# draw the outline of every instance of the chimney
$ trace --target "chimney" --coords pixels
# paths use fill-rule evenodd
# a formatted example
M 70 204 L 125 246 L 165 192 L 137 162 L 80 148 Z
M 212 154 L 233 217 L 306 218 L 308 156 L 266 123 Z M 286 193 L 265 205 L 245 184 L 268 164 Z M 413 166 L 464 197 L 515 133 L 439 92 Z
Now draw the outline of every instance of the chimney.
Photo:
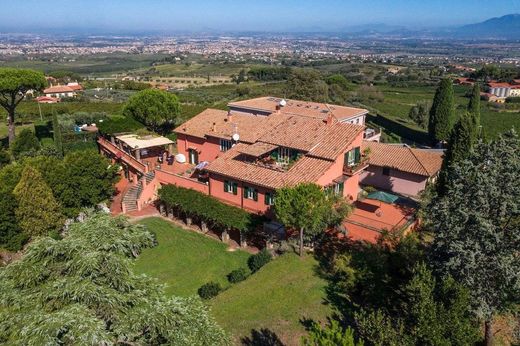
M 213 122 L 212 127 L 212 131 L 215 132 L 216 132 L 217 128 L 216 124 L 217 123 Z
M 232 122 L 233 118 L 233 116 L 230 109 L 229 111 L 228 109 L 227 118 L 229 122 Z
M 333 124 L 334 118 L 333 114 L 330 112 L 329 112 L 325 121 L 327 125 L 329 125 Z

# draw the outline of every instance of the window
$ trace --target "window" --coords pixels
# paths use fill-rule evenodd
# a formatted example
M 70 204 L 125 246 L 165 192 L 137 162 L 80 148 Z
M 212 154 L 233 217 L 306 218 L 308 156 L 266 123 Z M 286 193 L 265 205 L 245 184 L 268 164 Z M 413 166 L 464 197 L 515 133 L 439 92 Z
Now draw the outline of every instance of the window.
M 264 201 L 265 205 L 274 205 L 274 198 L 273 193 L 269 192 L 266 192 L 264 196 Z
M 383 169 L 382 174 L 386 176 L 390 176 L 390 167 L 383 167 Z
M 335 184 L 333 188 L 334 188 L 334 194 L 339 196 L 343 196 L 344 187 L 344 183 L 342 182 L 340 183 Z
M 199 163 L 198 160 L 198 152 L 194 149 L 189 149 L 188 155 L 189 157 L 189 163 L 195 165 Z
M 221 152 L 225 152 L 230 149 L 231 149 L 232 145 L 232 142 L 230 140 L 220 139 L 220 150 Z
M 258 190 L 254 188 L 245 186 L 243 190 L 244 190 L 243 195 L 244 193 L 244 198 L 249 199 L 256 201 L 258 200 Z
M 224 180 L 224 191 L 228 193 L 233 193 L 231 194 L 237 195 L 238 188 L 238 184 L 235 182 L 231 182 L 226 180 L 225 182 Z
M 348 166 L 353 166 L 360 162 L 361 156 L 360 147 L 357 147 L 344 154 L 346 155 L 345 156 L 345 165 Z
M 291 157 L 291 151 L 289 148 L 283 147 L 279 147 L 278 152 L 278 161 L 283 162 L 289 162 L 289 161 Z

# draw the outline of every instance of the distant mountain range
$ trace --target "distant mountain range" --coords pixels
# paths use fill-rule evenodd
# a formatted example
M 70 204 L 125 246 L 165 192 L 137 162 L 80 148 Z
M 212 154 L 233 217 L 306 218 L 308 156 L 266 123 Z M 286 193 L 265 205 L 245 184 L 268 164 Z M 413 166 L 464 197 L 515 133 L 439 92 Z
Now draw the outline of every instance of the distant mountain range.
M 482 22 L 463 26 L 456 29 L 453 33 L 455 36 L 473 38 L 497 38 L 520 39 L 520 14 L 511 14 L 500 17 L 492 18 Z
M 406 37 L 412 38 L 421 37 L 451 38 L 470 39 L 520 39 L 520 14 L 510 14 L 500 17 L 492 18 L 482 22 L 458 27 L 442 28 L 416 29 L 408 28 L 404 26 L 381 24 L 379 23 L 345 27 L 340 30 L 347 35 L 362 36 L 372 36 L 376 35 Z

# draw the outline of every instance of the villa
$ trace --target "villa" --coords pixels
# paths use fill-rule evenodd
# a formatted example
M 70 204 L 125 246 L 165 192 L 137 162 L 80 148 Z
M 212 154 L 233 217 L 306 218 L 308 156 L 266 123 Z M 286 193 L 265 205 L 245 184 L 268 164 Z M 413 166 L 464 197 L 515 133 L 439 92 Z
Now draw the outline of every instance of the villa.
M 276 190 L 286 186 L 294 186 L 300 183 L 314 183 L 333 193 L 344 197 L 355 204 L 360 194 L 362 185 L 371 185 L 400 195 L 415 196 L 431 181 L 435 179 L 442 161 L 442 153 L 378 143 L 380 132 L 364 127 L 367 111 L 363 109 L 318 103 L 264 97 L 255 99 L 229 103 L 229 110 L 207 109 L 174 129 L 177 139 L 176 144 L 167 138 L 154 135 L 138 136 L 134 134 L 103 135 L 98 138 L 99 150 L 122 167 L 123 184 L 121 198 L 115 202 L 123 213 L 141 210 L 156 199 L 158 189 L 164 185 L 171 184 L 195 190 L 251 212 L 271 217 Z

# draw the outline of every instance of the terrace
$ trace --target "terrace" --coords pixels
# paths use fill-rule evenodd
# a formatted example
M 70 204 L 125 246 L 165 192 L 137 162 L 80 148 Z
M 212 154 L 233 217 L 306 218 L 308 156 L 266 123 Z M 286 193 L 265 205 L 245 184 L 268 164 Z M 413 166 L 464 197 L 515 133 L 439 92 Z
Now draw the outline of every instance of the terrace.
M 303 155 L 303 153 L 292 149 L 262 142 L 257 142 L 251 145 L 242 147 L 238 150 L 241 154 L 241 159 L 255 165 L 281 172 L 285 172 L 297 162 Z

